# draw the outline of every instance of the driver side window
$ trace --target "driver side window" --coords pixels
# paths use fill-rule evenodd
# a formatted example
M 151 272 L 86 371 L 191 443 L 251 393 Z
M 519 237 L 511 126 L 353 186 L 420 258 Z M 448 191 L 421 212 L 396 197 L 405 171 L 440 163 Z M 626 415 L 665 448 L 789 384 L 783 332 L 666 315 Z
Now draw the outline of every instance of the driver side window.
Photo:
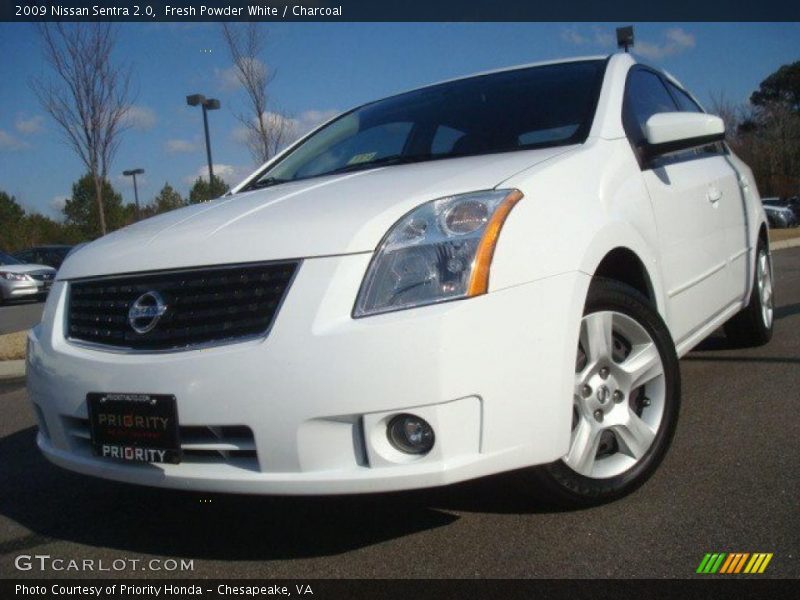
M 639 147 L 644 141 L 644 126 L 646 122 L 652 115 L 662 112 L 673 112 L 679 110 L 660 77 L 651 71 L 638 69 L 630 72 L 626 85 L 623 120 L 626 132 L 634 146 Z

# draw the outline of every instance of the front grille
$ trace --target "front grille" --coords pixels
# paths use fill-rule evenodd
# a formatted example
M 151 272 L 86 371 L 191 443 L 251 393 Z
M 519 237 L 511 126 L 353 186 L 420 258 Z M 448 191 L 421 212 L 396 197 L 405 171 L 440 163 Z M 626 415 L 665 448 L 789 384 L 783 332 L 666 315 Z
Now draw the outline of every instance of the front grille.
M 161 350 L 182 349 L 204 344 L 232 342 L 242 338 L 265 334 L 270 327 L 298 266 L 298 261 L 249 265 L 197 268 L 165 272 L 144 273 L 72 282 L 70 286 L 68 312 L 68 338 L 125 349 L 144 350 Z M 153 291 L 158 295 L 165 309 L 151 329 L 143 332 L 155 319 L 148 314 L 135 321 L 140 332 L 135 331 L 129 319 L 130 308 L 138 300 L 149 308 L 154 308 Z
M 33 279 L 39 281 L 51 281 L 54 277 L 53 273 L 49 271 L 38 271 L 32 272 L 27 274 Z

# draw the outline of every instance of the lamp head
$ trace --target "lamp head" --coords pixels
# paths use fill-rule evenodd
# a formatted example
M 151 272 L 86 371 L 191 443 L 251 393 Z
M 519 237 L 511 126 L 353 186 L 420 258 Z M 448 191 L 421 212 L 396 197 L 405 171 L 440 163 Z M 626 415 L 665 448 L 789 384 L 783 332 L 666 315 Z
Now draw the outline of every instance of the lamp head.
M 634 45 L 634 32 L 632 26 L 628 26 L 624 27 L 616 28 L 617 44 L 618 48 L 622 48 L 627 53 L 628 49 Z

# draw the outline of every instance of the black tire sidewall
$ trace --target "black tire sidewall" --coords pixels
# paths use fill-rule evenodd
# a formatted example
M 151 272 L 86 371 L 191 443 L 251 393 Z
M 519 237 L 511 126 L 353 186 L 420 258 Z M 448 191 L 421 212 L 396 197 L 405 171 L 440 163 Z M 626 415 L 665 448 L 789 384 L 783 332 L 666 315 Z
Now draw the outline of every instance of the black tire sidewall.
M 753 263 L 753 282 L 751 292 L 747 306 L 738 313 L 724 325 L 725 334 L 736 347 L 752 347 L 764 345 L 770 341 L 772 337 L 775 323 L 775 284 L 773 275 L 772 256 L 765 241 L 761 239 L 757 246 Z M 759 259 L 762 252 L 766 253 L 772 282 L 772 296 L 773 318 L 769 327 L 764 323 L 762 311 L 762 302 L 758 285 L 758 271 Z
M 596 279 L 590 289 L 583 315 L 601 311 L 614 311 L 622 313 L 636 321 L 645 329 L 652 338 L 661 356 L 665 377 L 665 392 L 664 413 L 653 443 L 642 459 L 627 471 L 617 476 L 604 479 L 590 478 L 577 473 L 560 460 L 545 467 L 547 474 L 560 489 L 562 499 L 576 505 L 591 505 L 616 499 L 633 491 L 643 484 L 661 463 L 669 447 L 676 428 L 680 407 L 680 368 L 673 341 L 667 327 L 659 315 L 646 298 L 630 287 L 615 281 Z

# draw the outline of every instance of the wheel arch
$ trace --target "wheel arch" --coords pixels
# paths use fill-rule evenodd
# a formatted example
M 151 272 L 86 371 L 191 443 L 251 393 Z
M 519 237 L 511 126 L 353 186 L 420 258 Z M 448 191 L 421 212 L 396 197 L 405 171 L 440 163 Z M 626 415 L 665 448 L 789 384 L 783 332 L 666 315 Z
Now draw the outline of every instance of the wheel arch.
M 763 241 L 769 252 L 769 243 L 768 226 L 765 220 L 760 223 L 757 239 L 758 243 Z
M 589 275 L 609 278 L 629 285 L 643 294 L 654 306 L 661 315 L 665 318 L 666 308 L 663 287 L 659 275 L 659 265 L 655 253 L 645 241 L 643 237 L 631 227 L 621 223 L 615 223 L 597 234 L 587 249 L 581 270 Z
M 625 246 L 618 246 L 607 253 L 598 265 L 592 276 L 601 277 L 614 280 L 629 285 L 638 291 L 652 303 L 655 303 L 655 294 L 650 276 L 645 266 L 635 252 Z

